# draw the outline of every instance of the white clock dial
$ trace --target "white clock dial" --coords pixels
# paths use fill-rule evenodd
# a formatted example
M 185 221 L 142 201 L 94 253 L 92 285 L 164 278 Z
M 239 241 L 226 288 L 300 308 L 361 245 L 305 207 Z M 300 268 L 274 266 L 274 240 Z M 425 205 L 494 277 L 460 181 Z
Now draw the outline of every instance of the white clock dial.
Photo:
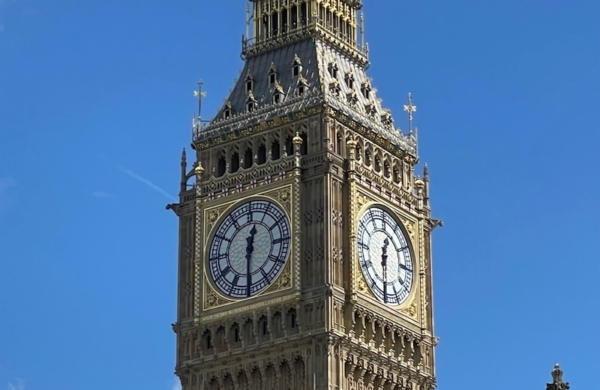
M 360 219 L 357 235 L 359 258 L 362 271 L 367 283 L 374 294 L 380 301 L 390 305 L 401 305 L 409 296 L 413 282 L 413 262 L 408 242 L 399 224 L 391 214 L 379 207 L 371 207 L 364 212 Z
M 208 264 L 213 283 L 224 294 L 233 298 L 245 298 L 253 296 L 262 292 L 277 278 L 288 258 L 290 243 L 290 229 L 288 219 L 282 210 L 274 203 L 262 200 L 254 200 L 242 204 L 229 213 L 217 228 L 211 243 Z

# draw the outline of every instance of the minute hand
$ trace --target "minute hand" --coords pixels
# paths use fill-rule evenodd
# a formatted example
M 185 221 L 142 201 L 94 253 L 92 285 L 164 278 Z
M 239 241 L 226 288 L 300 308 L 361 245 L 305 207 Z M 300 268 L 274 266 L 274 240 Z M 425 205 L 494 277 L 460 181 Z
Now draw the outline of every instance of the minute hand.
M 382 252 L 382 263 L 381 261 L 383 272 L 383 297 L 384 303 L 387 303 L 388 299 L 387 294 L 387 259 L 388 257 L 387 252 L 387 248 L 389 244 L 389 240 L 390 239 L 386 238 L 383 243 Z
M 253 241 L 254 243 L 254 237 L 257 232 L 256 228 L 254 225 L 250 231 L 250 236 L 246 238 L 247 242 L 246 254 L 247 276 L 247 297 L 251 297 L 251 287 L 252 283 L 251 268 L 251 263 L 252 255 L 254 248 Z

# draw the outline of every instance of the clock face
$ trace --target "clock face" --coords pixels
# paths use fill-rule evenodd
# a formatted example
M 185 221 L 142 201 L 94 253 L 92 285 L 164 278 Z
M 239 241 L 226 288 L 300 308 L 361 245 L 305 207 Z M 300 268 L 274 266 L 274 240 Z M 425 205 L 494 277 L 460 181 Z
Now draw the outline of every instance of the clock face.
M 212 280 L 217 288 L 224 294 L 233 298 L 245 298 L 253 296 L 262 292 L 276 279 L 288 258 L 290 246 L 290 229 L 288 219 L 282 210 L 274 203 L 262 200 L 253 200 L 239 206 L 229 213 L 217 228 L 210 246 L 208 263 Z
M 364 276 L 371 290 L 380 301 L 390 305 L 399 305 L 406 301 L 410 293 L 413 280 L 413 263 L 408 243 L 399 224 L 393 216 L 381 208 L 373 207 L 365 211 L 359 222 L 357 238 L 360 264 Z

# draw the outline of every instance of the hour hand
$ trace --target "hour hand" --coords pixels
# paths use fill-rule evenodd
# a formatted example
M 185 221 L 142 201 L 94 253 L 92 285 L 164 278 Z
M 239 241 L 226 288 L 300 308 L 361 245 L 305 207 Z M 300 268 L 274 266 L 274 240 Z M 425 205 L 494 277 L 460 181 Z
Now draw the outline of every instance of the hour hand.
M 247 249 L 246 247 L 247 256 L 250 256 L 252 253 L 254 249 L 254 244 L 253 246 L 254 238 L 255 234 L 256 236 L 257 231 L 255 226 L 254 225 L 250 231 L 250 236 L 246 238 L 247 242 Z

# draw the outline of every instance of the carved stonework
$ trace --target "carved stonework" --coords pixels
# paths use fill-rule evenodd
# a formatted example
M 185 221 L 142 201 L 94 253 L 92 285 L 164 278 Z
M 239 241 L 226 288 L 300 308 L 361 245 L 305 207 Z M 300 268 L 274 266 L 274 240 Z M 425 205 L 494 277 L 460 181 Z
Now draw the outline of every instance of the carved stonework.
M 366 196 L 362 193 L 358 193 L 356 200 L 357 208 L 360 210 L 364 206 L 369 203 L 372 202 L 372 199 Z
M 416 318 L 417 312 L 417 304 L 416 299 L 413 299 L 413 300 L 410 305 L 406 308 L 400 311 L 406 314 L 412 318 Z
M 409 219 L 403 219 L 402 221 L 405 228 L 410 237 L 414 244 L 415 236 L 415 231 L 414 224 L 413 222 L 408 220 Z
M 206 222 L 207 220 L 207 232 L 211 232 L 213 228 L 217 222 L 221 214 L 227 207 L 228 206 L 224 206 L 219 208 L 210 210 L 211 211 L 207 211 Z

